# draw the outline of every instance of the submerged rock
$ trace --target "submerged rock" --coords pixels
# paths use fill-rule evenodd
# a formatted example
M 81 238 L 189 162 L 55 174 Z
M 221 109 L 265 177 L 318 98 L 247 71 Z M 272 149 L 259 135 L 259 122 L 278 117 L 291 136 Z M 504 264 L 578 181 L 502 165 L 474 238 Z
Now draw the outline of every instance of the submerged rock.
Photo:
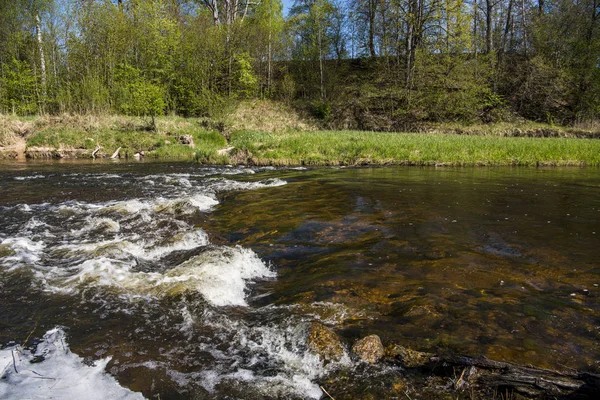
M 342 357 L 344 353 L 344 347 L 338 335 L 321 323 L 316 321 L 311 324 L 307 344 L 310 349 L 321 357 L 324 361 L 339 361 Z
M 398 360 L 403 366 L 411 368 L 421 367 L 428 363 L 434 354 L 416 351 L 396 344 L 388 347 L 385 352 L 387 357 L 393 358 Z
M 381 341 L 378 335 L 369 335 L 357 341 L 352 347 L 352 351 L 360 360 L 365 361 L 372 364 L 378 362 L 384 355 L 384 349 Z

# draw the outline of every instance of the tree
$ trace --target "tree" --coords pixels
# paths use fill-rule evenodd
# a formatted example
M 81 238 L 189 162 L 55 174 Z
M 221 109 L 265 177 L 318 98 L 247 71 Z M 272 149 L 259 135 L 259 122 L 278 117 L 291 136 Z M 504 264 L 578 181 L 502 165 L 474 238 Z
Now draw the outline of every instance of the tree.
M 266 52 L 266 86 L 267 94 L 271 94 L 272 87 L 273 61 L 274 52 L 279 48 L 282 41 L 282 33 L 284 28 L 283 5 L 281 0 L 262 0 L 256 9 L 252 17 L 251 23 L 255 29 L 261 49 L 261 53 L 259 57 L 264 58 Z
M 117 81 L 123 88 L 122 93 L 123 97 L 120 107 L 122 112 L 128 115 L 132 115 L 150 118 L 148 125 L 151 130 L 156 130 L 156 126 L 155 117 L 164 113 L 165 103 L 164 101 L 165 93 L 164 89 L 143 76 L 140 70 L 129 65 L 125 64 L 120 66 L 117 74 Z
M 325 78 L 324 58 L 328 55 L 331 43 L 331 35 L 332 19 L 335 9 L 332 3 L 328 0 L 297 0 L 290 11 L 290 22 L 295 42 L 293 55 L 296 59 L 309 61 L 317 65 L 318 73 L 318 82 L 320 101 L 326 100 L 326 94 L 324 82 Z

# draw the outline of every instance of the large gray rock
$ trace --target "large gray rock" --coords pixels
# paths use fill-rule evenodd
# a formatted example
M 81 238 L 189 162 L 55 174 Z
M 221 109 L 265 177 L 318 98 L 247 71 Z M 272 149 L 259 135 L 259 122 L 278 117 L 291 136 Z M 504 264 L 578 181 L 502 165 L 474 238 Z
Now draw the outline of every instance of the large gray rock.
M 338 335 L 321 323 L 316 321 L 311 324 L 307 341 L 307 345 L 313 352 L 317 354 L 325 361 L 339 361 L 342 357 L 344 353 L 344 347 Z
M 384 353 L 384 349 L 381 341 L 378 335 L 369 335 L 357 341 L 352 347 L 352 351 L 360 360 L 365 361 L 372 364 L 377 362 L 383 357 Z

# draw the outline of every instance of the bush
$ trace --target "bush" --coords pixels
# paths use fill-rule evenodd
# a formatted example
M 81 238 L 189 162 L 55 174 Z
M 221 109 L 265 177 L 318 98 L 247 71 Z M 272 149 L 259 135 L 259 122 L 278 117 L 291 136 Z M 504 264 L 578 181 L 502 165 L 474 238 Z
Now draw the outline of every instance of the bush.
M 38 109 L 36 101 L 36 78 L 28 64 L 24 61 L 13 59 L 5 70 L 3 75 L 0 75 L 0 94 L 1 108 L 5 111 L 15 113 L 21 115 L 30 115 L 35 113 Z
M 155 117 L 164 113 L 165 103 L 165 92 L 162 87 L 152 83 L 141 75 L 141 73 L 138 69 L 128 65 L 123 65 L 119 70 L 117 77 L 117 81 L 122 83 L 122 89 L 119 89 L 122 101 L 119 109 L 127 115 L 132 115 L 144 117 L 150 117 L 149 126 L 152 130 L 156 130 Z
M 327 120 L 330 118 L 331 114 L 331 106 L 328 102 L 322 101 L 320 101 L 315 104 L 314 104 L 312 112 L 315 117 L 321 120 Z

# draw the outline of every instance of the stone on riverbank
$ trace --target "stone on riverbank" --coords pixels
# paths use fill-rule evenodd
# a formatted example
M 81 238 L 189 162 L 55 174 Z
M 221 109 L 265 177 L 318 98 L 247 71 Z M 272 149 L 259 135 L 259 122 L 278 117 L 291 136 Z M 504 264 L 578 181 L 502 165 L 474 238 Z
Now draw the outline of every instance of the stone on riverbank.
M 193 136 L 189 134 L 185 134 L 187 135 L 181 135 L 177 138 L 180 144 L 187 145 L 191 147 L 194 147 L 194 143 Z

